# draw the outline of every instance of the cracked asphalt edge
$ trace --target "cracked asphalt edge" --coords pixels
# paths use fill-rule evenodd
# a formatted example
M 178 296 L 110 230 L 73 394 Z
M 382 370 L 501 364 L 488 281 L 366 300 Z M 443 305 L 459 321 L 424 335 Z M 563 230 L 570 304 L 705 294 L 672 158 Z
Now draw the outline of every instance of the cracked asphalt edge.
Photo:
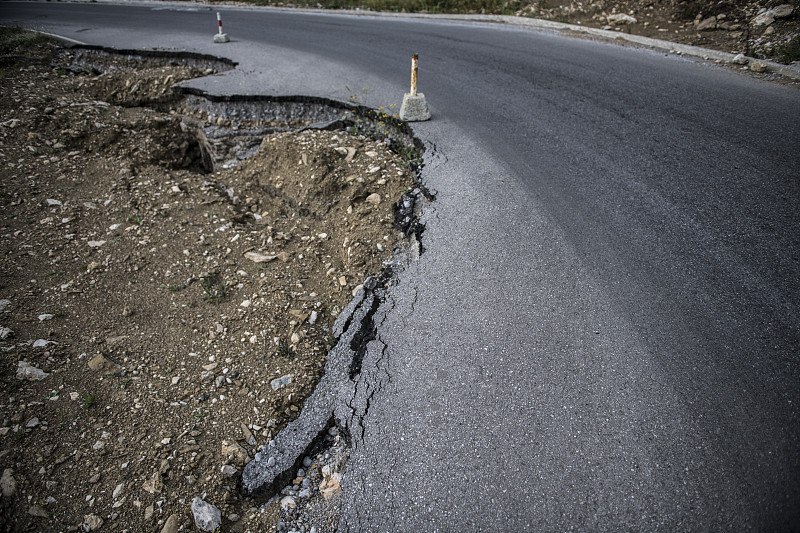
M 282 488 L 290 483 L 305 457 L 332 425 L 336 425 L 343 433 L 349 445 L 357 449 L 364 435 L 364 419 L 367 415 L 374 395 L 392 381 L 386 363 L 387 345 L 380 338 L 378 330 L 395 306 L 389 291 L 390 286 L 397 282 L 399 273 L 425 251 L 420 238 L 426 226 L 420 222 L 421 211 L 435 199 L 435 194 L 420 183 L 420 169 L 416 168 L 417 186 L 412 192 L 403 194 L 396 209 L 396 225 L 406 234 L 408 241 L 386 266 L 379 279 L 369 277 L 334 323 L 332 333 L 338 342 L 328 354 L 324 374 L 316 388 L 306 401 L 298 417 L 259 450 L 253 459 L 244 467 L 239 484 L 240 491 L 247 496 L 265 500 L 279 494 Z M 362 368 L 363 362 L 374 341 L 380 345 L 380 357 L 367 369 Z M 419 149 L 421 145 L 415 137 L 413 145 Z
M 372 292 L 362 288 L 334 323 L 334 331 L 339 333 L 339 339 L 336 345 L 329 353 L 326 363 L 325 374 L 312 394 L 306 401 L 300 415 L 273 439 L 262 447 L 253 460 L 245 466 L 242 476 L 242 489 L 246 494 L 268 496 L 278 493 L 283 485 L 288 483 L 308 450 L 320 434 L 328 427 L 341 387 L 349 382 L 348 372 L 353 360 L 352 342 L 362 328 L 346 327 L 350 324 L 361 324 L 374 309 L 374 303 L 378 296 Z

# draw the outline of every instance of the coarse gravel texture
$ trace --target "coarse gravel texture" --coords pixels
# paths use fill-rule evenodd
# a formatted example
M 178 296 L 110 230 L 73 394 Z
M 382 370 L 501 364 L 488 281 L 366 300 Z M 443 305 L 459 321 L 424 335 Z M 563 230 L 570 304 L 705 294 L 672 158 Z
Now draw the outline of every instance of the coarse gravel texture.
M 278 524 L 280 504 L 243 500 L 236 487 L 242 469 L 256 451 L 297 415 L 322 374 L 334 319 L 366 276 L 379 274 L 404 237 L 393 225 L 393 202 L 414 183 L 408 164 L 380 141 L 342 131 L 310 131 L 267 134 L 254 156 L 210 172 L 214 151 L 202 134 L 202 124 L 245 129 L 252 126 L 187 109 L 171 85 L 212 72 L 206 69 L 103 56 L 75 63 L 75 53 L 48 43 L 7 50 L 0 79 L 0 158 L 0 247 L 0 328 L 0 469 L 4 474 L 0 529 L 7 531 L 159 530 L 167 524 L 192 529 L 191 501 L 198 496 L 221 510 L 224 531 L 266 531 Z M 317 486 L 332 474 L 314 461 Z M 299 124 L 271 124 L 289 129 Z

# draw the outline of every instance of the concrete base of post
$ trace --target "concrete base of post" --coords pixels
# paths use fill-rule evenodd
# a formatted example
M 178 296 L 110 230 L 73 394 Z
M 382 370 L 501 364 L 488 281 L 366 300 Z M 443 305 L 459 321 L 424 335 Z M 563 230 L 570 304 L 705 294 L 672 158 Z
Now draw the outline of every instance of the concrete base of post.
M 214 35 L 213 43 L 225 43 L 230 42 L 230 40 L 227 34 L 225 33 L 219 33 Z
M 431 117 L 424 94 L 420 93 L 413 95 L 410 93 L 405 93 L 399 114 L 400 119 L 407 122 L 420 121 L 426 121 Z

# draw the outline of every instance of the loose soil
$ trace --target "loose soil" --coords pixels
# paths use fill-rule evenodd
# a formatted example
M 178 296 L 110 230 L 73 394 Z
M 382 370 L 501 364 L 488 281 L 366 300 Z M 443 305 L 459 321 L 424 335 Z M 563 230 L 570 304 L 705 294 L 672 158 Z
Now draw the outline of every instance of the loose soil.
M 787 63 L 800 60 L 800 10 L 798 1 L 770 0 L 749 1 L 745 0 L 671 0 L 656 2 L 649 0 L 601 0 L 581 2 L 569 1 L 536 0 L 516 11 L 517 15 L 553 20 L 596 28 L 602 28 L 727 52 Z M 781 5 L 789 5 L 789 15 L 782 13 L 770 22 L 768 17 L 757 18 L 759 14 Z M 632 17 L 629 22 L 616 16 L 623 14 Z
M 7 531 L 160 531 L 169 517 L 192 530 L 191 500 L 199 496 L 222 510 L 224 531 L 268 531 L 278 519 L 277 503 L 262 509 L 241 497 L 236 487 L 243 465 L 299 412 L 321 375 L 332 339 L 331 324 L 366 277 L 378 275 L 404 240 L 393 224 L 393 204 L 414 182 L 408 162 L 389 150 L 386 143 L 340 131 L 307 130 L 267 135 L 253 156 L 209 173 L 214 149 L 201 133 L 204 124 L 246 129 L 256 126 L 185 108 L 171 87 L 179 81 L 212 73 L 208 69 L 102 56 L 77 64 L 74 52 L 43 43 L 4 51 L 0 83 L 0 251 L 0 468 L 3 472 L 0 529 Z M 271 124 L 288 129 L 299 124 Z

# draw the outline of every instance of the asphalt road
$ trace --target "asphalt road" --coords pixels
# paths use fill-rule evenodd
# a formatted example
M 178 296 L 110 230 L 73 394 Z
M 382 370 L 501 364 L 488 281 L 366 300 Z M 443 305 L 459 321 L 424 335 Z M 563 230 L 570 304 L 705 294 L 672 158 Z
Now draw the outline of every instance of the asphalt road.
M 215 23 L 211 11 L 163 10 L 130 6 L 1 3 L 0 21 L 30 24 L 89 43 L 118 46 L 180 48 L 227 55 L 242 63 L 237 71 L 195 83 L 213 92 L 318 95 L 341 99 L 356 96 L 371 106 L 399 103 L 407 84 L 409 56 L 421 54 L 420 83 L 435 116 L 414 129 L 428 145 L 424 181 L 438 196 L 425 213 L 424 254 L 404 271 L 378 314 L 378 338 L 370 344 L 356 390 L 353 451 L 345 478 L 341 531 L 565 531 L 799 531 L 800 522 L 800 92 L 715 67 L 657 53 L 499 25 L 225 9 L 223 22 L 234 43 L 212 46 Z

